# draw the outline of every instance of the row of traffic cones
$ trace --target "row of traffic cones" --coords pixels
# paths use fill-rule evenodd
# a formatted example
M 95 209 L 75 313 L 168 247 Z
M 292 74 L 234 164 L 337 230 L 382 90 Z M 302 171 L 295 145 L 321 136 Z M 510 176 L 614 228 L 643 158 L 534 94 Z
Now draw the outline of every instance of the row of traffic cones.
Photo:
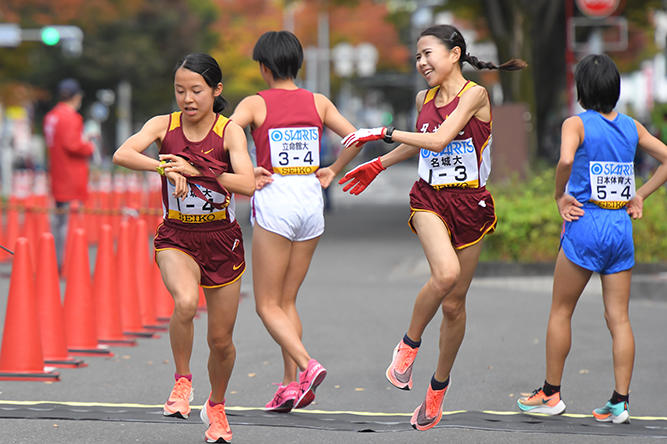
M 37 262 L 37 273 L 33 274 L 30 246 L 30 241 L 23 236 L 16 240 L 0 359 L 0 379 L 21 380 L 58 380 L 59 375 L 48 367 L 79 367 L 87 365 L 73 356 L 114 356 L 108 346 L 136 346 L 136 337 L 156 337 L 155 330 L 167 330 L 157 319 L 168 320 L 173 309 L 173 302 L 162 281 L 158 267 L 150 257 L 146 243 L 148 236 L 145 221 L 140 219 L 135 222 L 121 221 L 117 255 L 114 255 L 112 228 L 104 224 L 100 229 L 94 278 L 91 282 L 86 234 L 82 228 L 74 228 L 69 246 L 70 254 L 67 263 L 67 280 L 64 304 L 61 304 L 57 266 L 53 236 L 47 232 L 41 234 Z
M 80 226 L 85 228 L 89 245 L 99 241 L 99 228 L 105 224 L 111 225 L 114 239 L 118 239 L 120 222 L 129 215 L 140 217 L 145 220 L 149 228 L 157 226 L 162 218 L 161 203 L 161 183 L 158 175 L 150 174 L 143 176 L 129 174 L 113 176 L 109 173 L 103 172 L 91 181 L 87 201 L 79 208 L 73 205 L 70 210 L 80 221 Z M 44 231 L 49 231 L 49 216 L 59 210 L 53 208 L 53 203 L 49 202 L 47 180 L 45 173 L 36 173 L 24 171 L 14 177 L 11 196 L 5 201 L 0 200 L 0 244 L 10 249 L 20 235 L 31 239 L 31 248 L 36 248 L 39 242 L 38 236 Z M 11 259 L 11 255 L 0 252 L 0 261 L 7 261 Z

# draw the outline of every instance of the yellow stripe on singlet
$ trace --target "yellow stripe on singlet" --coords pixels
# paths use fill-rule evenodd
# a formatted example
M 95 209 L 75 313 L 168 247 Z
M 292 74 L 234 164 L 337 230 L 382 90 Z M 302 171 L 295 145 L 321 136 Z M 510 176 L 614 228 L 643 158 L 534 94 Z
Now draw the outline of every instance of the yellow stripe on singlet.
M 424 100 L 424 104 L 428 103 L 429 102 L 434 99 L 440 87 L 438 86 L 437 86 L 428 90 Z
M 461 97 L 463 93 L 467 91 L 469 89 L 477 85 L 475 82 L 469 81 L 468 82 L 457 95 L 457 97 Z
M 226 117 L 222 115 L 219 115 L 217 120 L 213 128 L 213 132 L 222 138 L 226 127 L 230 120 Z
M 171 115 L 170 126 L 168 131 L 171 131 L 175 129 L 180 127 L 180 117 L 181 113 L 182 112 L 179 111 L 171 113 Z

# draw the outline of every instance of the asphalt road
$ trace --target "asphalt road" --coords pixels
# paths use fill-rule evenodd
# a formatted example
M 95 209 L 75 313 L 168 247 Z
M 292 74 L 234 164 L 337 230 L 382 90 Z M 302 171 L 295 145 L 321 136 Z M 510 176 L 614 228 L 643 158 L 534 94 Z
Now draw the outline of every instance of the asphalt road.
M 407 227 L 406 190 L 401 194 L 378 186 L 378 200 L 349 200 L 334 192 L 334 211 L 327 215 L 327 231 L 320 243 L 298 301 L 304 327 L 304 342 L 311 355 L 327 367 L 329 374 L 309 410 L 359 412 L 361 417 L 375 412 L 408 414 L 421 402 L 435 365 L 440 314 L 427 329 L 414 370 L 415 388 L 409 392 L 392 389 L 383 375 L 394 347 L 407 328 L 414 296 L 429 274 L 417 240 Z M 550 299 L 550 276 L 501 275 L 475 277 L 468 299 L 468 326 L 444 405 L 445 411 L 495 411 L 501 421 L 505 412 L 516 412 L 516 397 L 540 385 L 544 377 L 544 338 Z M 0 407 L 8 401 L 29 401 L 125 403 L 160 406 L 172 387 L 173 368 L 167 335 L 157 339 L 142 339 L 136 348 L 114 348 L 114 358 L 85 358 L 88 368 L 61 370 L 61 381 L 54 383 L 0 381 Z M 409 416 L 391 432 L 361 433 L 350 431 L 354 424 L 347 420 L 331 421 L 330 430 L 297 427 L 290 414 L 272 425 L 242 425 L 242 419 L 230 416 L 235 443 L 289 443 L 530 442 L 553 443 L 652 442 L 646 435 L 629 436 L 597 435 L 593 427 L 581 427 L 572 434 L 550 433 L 542 425 L 526 423 L 521 431 L 502 431 L 492 423 L 483 429 L 472 426 L 457 426 L 453 416 L 445 415 L 440 427 L 427 432 L 415 432 L 407 424 Z M 599 281 L 594 279 L 581 299 L 573 323 L 573 347 L 565 369 L 562 393 L 570 413 L 587 415 L 607 400 L 612 390 L 611 341 L 603 320 Z M 204 427 L 195 421 L 144 422 L 140 420 L 98 421 L 0 418 L 0 443 L 46 442 L 57 443 L 120 442 L 201 443 Z M 280 353 L 254 312 L 250 269 L 244 277 L 235 341 L 238 355 L 227 398 L 228 407 L 261 407 L 270 399 L 282 374 Z M 667 387 L 663 382 L 667 356 L 664 339 L 667 299 L 655 294 L 632 296 L 631 315 L 638 347 L 631 396 L 631 416 L 667 417 Z M 196 322 L 196 336 L 192 362 L 196 406 L 206 401 L 209 386 L 206 371 L 205 313 Z M 0 307 L 5 307 L 10 266 L 0 264 Z M 248 205 L 240 202 L 238 214 L 248 247 L 252 232 L 246 222 Z

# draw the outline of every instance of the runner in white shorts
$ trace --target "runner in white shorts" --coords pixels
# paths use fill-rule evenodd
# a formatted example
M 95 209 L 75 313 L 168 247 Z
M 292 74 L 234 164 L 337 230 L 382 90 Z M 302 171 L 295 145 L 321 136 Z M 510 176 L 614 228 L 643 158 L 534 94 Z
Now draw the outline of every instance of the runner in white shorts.
M 324 124 L 342 137 L 356 130 L 339 112 L 327 97 L 298 88 L 294 82 L 303 60 L 303 51 L 299 40 L 289 31 L 263 33 L 254 47 L 253 59 L 259 62 L 260 71 L 269 88 L 242 100 L 230 118 L 242 127 L 250 126 L 257 152 L 256 187 L 251 209 L 254 228 L 252 246 L 253 285 L 257 311 L 268 331 L 281 348 L 284 362 L 284 374 L 278 389 L 266 407 L 269 411 L 288 412 L 294 408 L 305 407 L 314 400 L 315 390 L 327 374 L 325 368 L 308 354 L 302 342 L 302 325 L 296 309 L 296 297 L 308 269 L 318 241 L 324 230 L 322 187 L 327 188 L 335 176 L 360 151 L 360 147 L 343 151 L 341 155 L 330 167 L 320 169 L 320 148 Z M 301 370 L 297 379 L 297 367 Z
M 279 235 L 293 242 L 300 242 L 317 238 L 324 233 L 324 224 L 322 186 L 315 174 L 301 175 L 282 175 L 274 172 L 271 176 L 272 183 L 257 190 L 251 201 L 251 219 L 253 226 L 258 225 L 266 230 Z

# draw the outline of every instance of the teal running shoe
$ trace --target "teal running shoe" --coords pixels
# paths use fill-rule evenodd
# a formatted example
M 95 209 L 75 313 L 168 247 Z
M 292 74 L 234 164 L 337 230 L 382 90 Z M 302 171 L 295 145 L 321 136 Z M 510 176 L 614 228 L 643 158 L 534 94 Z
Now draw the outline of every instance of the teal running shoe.
M 593 411 L 593 415 L 597 421 L 604 422 L 611 422 L 615 424 L 619 424 L 623 423 L 630 424 L 630 418 L 628 410 L 628 403 L 623 401 L 615 404 L 613 404 L 609 400 L 604 406 Z

